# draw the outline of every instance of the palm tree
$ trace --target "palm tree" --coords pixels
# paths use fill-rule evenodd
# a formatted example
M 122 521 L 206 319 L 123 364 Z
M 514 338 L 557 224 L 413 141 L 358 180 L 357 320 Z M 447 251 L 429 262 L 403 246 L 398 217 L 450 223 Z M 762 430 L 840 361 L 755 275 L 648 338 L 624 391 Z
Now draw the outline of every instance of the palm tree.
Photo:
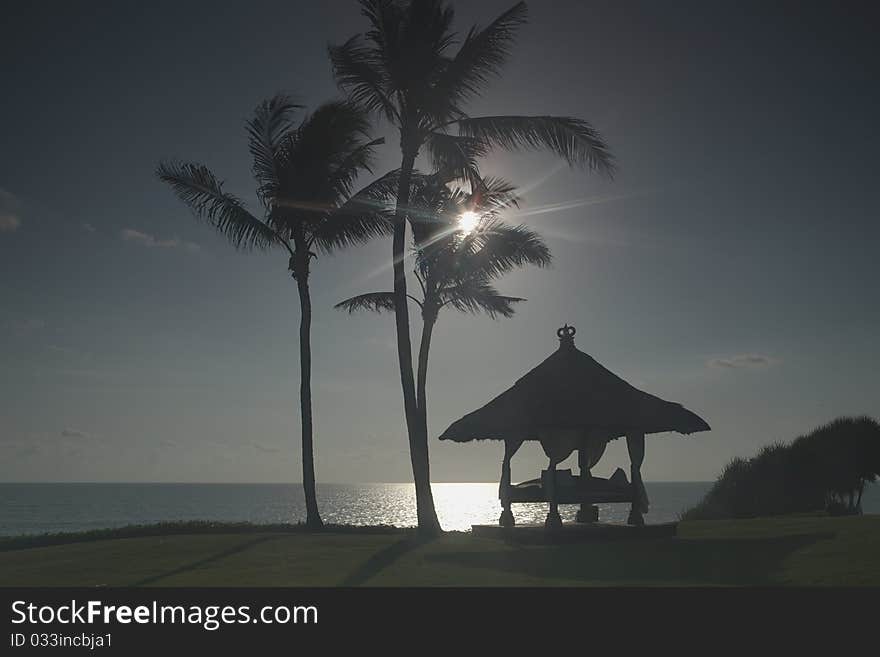
M 546 149 L 574 165 L 611 175 L 615 164 L 603 137 L 588 123 L 578 118 L 550 116 L 502 116 L 470 117 L 465 110 L 465 102 L 483 92 L 490 79 L 500 73 L 518 29 L 526 22 L 526 3 L 519 2 L 484 28 L 471 27 L 454 53 L 457 36 L 452 30 L 454 11 L 442 0 L 360 0 L 361 10 L 371 28 L 328 50 L 337 84 L 355 101 L 384 118 L 398 129 L 402 156 L 393 222 L 392 258 L 394 274 L 394 307 L 400 374 L 416 494 L 419 531 L 426 536 L 440 531 L 431 494 L 427 434 L 421 431 L 413 372 L 404 255 L 412 174 L 419 151 L 426 147 L 434 168 L 446 179 L 479 180 L 477 160 L 496 146 L 507 150 Z
M 383 177 L 355 194 L 351 194 L 357 176 L 370 169 L 375 147 L 384 140 L 369 138 L 369 116 L 363 109 L 347 101 L 327 102 L 297 124 L 292 121 L 292 113 L 301 107 L 280 94 L 259 104 L 246 128 L 263 219 L 251 214 L 240 199 L 223 189 L 223 183 L 205 165 L 189 162 L 162 162 L 155 172 L 198 217 L 214 227 L 240 249 L 281 247 L 289 254 L 288 268 L 297 285 L 301 314 L 299 338 L 301 383 L 300 396 L 303 480 L 308 526 L 319 529 L 323 524 L 318 510 L 315 483 L 311 397 L 311 349 L 310 334 L 312 311 L 309 283 L 310 263 L 316 252 L 327 253 L 390 232 L 390 219 L 381 202 L 393 177 Z
M 431 178 L 414 175 L 414 191 L 409 206 L 414 238 L 415 262 L 414 274 L 421 290 L 421 297 L 407 296 L 419 306 L 423 322 L 418 355 L 416 390 L 420 429 L 427 434 L 427 403 L 426 386 L 429 356 L 434 327 L 442 309 L 448 307 L 460 312 L 485 313 L 492 318 L 513 316 L 515 305 L 525 299 L 502 295 L 493 285 L 494 280 L 515 268 L 530 264 L 542 267 L 549 265 L 551 260 L 549 249 L 538 235 L 524 226 L 509 226 L 498 219 L 502 209 L 518 203 L 514 186 L 498 178 L 483 180 L 475 192 L 468 192 L 459 187 L 451 189 Z M 392 291 L 360 294 L 337 304 L 336 308 L 350 311 L 367 310 L 375 312 L 395 311 L 395 297 Z

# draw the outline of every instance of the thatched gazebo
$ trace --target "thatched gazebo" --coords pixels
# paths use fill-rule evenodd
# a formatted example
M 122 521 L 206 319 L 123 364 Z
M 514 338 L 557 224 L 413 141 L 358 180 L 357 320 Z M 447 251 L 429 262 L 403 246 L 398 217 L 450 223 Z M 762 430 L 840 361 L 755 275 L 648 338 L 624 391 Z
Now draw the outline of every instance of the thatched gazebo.
M 558 503 L 581 503 L 577 522 L 591 522 L 597 519 L 597 508 L 591 505 L 601 502 L 629 502 L 631 506 L 628 523 L 643 525 L 643 515 L 648 509 L 648 500 L 641 474 L 646 434 L 672 431 L 687 434 L 711 429 L 704 420 L 678 403 L 669 402 L 635 388 L 574 346 L 575 327 L 566 325 L 557 331 L 560 343 L 555 352 L 489 403 L 454 422 L 440 435 L 440 440 L 463 442 L 488 439 L 505 441 L 499 496 L 503 509 L 500 521 L 501 526 L 514 526 L 511 503 L 545 501 L 551 505 L 545 525 L 550 529 L 561 526 Z M 549 466 L 540 479 L 511 486 L 510 460 L 525 440 L 539 441 L 549 460 Z M 590 470 L 600 459 L 609 441 L 626 436 L 631 465 L 631 484 L 620 469 L 609 479 L 591 477 Z M 574 450 L 578 450 L 579 476 L 571 475 L 570 471 L 557 471 L 556 466 L 569 457 Z

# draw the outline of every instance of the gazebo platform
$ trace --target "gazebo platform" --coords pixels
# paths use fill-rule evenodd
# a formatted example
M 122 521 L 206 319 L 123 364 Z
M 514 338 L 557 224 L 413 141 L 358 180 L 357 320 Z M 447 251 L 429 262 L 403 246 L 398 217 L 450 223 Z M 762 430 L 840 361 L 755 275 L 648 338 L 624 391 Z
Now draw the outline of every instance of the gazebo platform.
M 637 526 L 602 523 L 566 523 L 560 528 L 548 531 L 543 524 L 519 524 L 513 527 L 503 527 L 496 524 L 488 525 L 472 525 L 472 533 L 474 537 L 499 539 L 525 543 L 550 543 L 587 542 L 597 540 L 611 540 L 642 539 L 674 537 L 677 532 L 677 522 Z

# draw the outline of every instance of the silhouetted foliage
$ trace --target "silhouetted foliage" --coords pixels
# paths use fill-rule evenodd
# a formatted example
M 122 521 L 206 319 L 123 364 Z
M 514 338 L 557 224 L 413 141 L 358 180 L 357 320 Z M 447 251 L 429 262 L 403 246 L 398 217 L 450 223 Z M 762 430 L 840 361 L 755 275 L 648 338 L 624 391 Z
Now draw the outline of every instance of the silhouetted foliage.
M 824 510 L 837 514 L 861 513 L 861 497 L 866 484 L 875 481 L 880 474 L 880 423 L 868 417 L 837 419 L 788 444 L 778 442 L 764 447 L 752 459 L 734 458 L 727 466 L 701 502 L 683 514 L 683 520 L 742 518 Z
M 493 286 L 493 280 L 516 268 L 527 265 L 546 266 L 552 261 L 549 249 L 538 234 L 523 225 L 511 226 L 500 220 L 500 211 L 517 203 L 516 188 L 505 181 L 495 178 L 482 179 L 476 192 L 440 184 L 435 176 L 417 176 L 410 208 L 413 229 L 414 273 L 421 290 L 421 297 L 410 297 L 420 308 L 424 319 L 432 325 L 442 308 L 449 307 L 459 311 L 476 314 L 482 312 L 492 317 L 511 317 L 514 313 L 514 305 L 524 299 L 502 295 Z M 367 310 L 378 312 L 394 310 L 394 293 L 389 291 L 368 293 L 347 299 L 335 307 L 350 311 Z M 460 217 L 465 213 L 473 213 L 475 224 L 466 230 L 461 230 Z
M 370 172 L 375 148 L 385 140 L 370 138 L 368 112 L 347 100 L 326 102 L 297 124 L 292 117 L 301 107 L 285 96 L 278 95 L 259 104 L 246 127 L 258 197 L 263 209 L 262 219 L 251 213 L 239 198 L 223 190 L 223 182 L 205 165 L 193 162 L 161 162 L 155 172 L 193 212 L 194 216 L 214 227 L 239 249 L 283 247 L 289 256 L 288 268 L 297 285 L 300 304 L 300 403 L 303 476 L 308 526 L 318 528 L 323 525 L 318 509 L 315 486 L 311 389 L 311 327 L 310 264 L 317 252 L 328 253 L 390 232 L 390 225 L 385 199 L 393 192 L 398 174 L 394 171 L 353 194 L 354 185 L 360 173 Z
M 474 26 L 462 37 L 453 30 L 454 9 L 444 0 L 360 0 L 359 4 L 369 29 L 328 50 L 334 77 L 349 99 L 384 119 L 399 130 L 401 157 L 392 235 L 393 299 L 398 360 L 417 503 L 419 532 L 428 537 L 440 531 L 431 489 L 427 427 L 424 413 L 419 410 L 413 370 L 406 274 L 403 264 L 407 223 L 414 219 L 409 211 L 415 162 L 420 152 L 427 154 L 443 182 L 458 179 L 468 180 L 474 188 L 480 177 L 477 160 L 496 148 L 511 150 L 544 150 L 562 158 L 571 165 L 611 175 L 616 167 L 608 145 L 596 129 L 579 118 L 551 116 L 503 116 L 473 117 L 467 113 L 467 102 L 484 92 L 491 80 L 498 77 L 509 56 L 517 32 L 527 19 L 526 3 L 520 1 L 483 28 Z
M 525 299 L 503 295 L 494 286 L 494 280 L 515 268 L 529 265 L 548 266 L 551 261 L 550 251 L 539 235 L 522 225 L 510 226 L 500 220 L 500 213 L 506 208 L 517 205 L 516 187 L 499 178 L 478 179 L 473 191 L 444 184 L 437 175 L 427 176 L 415 175 L 410 205 L 410 220 L 413 230 L 415 261 L 414 274 L 421 290 L 421 296 L 406 295 L 420 307 L 422 318 L 422 332 L 419 347 L 416 386 L 418 412 L 427 427 L 427 371 L 433 331 L 440 312 L 445 308 L 473 314 L 484 313 L 493 318 L 513 316 L 515 305 Z M 341 302 L 335 306 L 352 312 L 359 310 L 378 312 L 395 310 L 395 294 L 389 291 L 363 294 Z M 462 217 L 470 215 L 471 223 L 463 227 Z

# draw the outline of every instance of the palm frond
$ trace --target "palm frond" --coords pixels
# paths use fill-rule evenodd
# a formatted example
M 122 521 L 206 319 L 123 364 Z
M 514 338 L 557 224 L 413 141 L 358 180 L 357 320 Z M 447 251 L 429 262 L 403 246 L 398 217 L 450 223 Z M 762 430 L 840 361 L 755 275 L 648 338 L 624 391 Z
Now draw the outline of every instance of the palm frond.
M 337 197 L 345 198 L 351 194 L 352 188 L 358 177 L 364 170 L 371 174 L 375 155 L 375 147 L 385 143 L 385 138 L 377 138 L 354 148 L 346 155 L 331 174 L 328 181 L 329 191 Z
M 372 292 L 349 298 L 335 305 L 335 309 L 347 310 L 350 314 L 357 311 L 384 312 L 393 312 L 395 308 L 394 292 Z
M 375 238 L 392 234 L 394 213 L 389 209 L 370 209 L 346 204 L 330 212 L 312 228 L 310 242 L 325 254 L 353 245 L 362 244 Z
M 496 215 L 505 209 L 512 207 L 518 207 L 521 200 L 516 185 L 500 177 L 489 176 L 481 179 L 478 185 L 474 188 L 469 200 L 474 212 L 483 215 L 487 214 Z
M 356 164 L 356 168 L 368 166 L 374 145 L 368 143 L 370 125 L 368 111 L 348 101 L 330 101 L 322 104 L 302 121 L 294 132 L 292 139 L 285 142 L 283 155 L 284 171 L 284 186 L 289 189 L 296 187 L 299 181 L 309 179 L 307 186 L 311 195 L 325 195 L 330 191 L 325 183 L 315 188 L 315 180 L 330 180 L 335 170 L 346 164 Z
M 454 8 L 443 0 L 413 0 L 407 3 L 395 3 L 405 9 L 399 13 L 400 34 L 401 44 L 408 54 L 421 48 L 433 53 L 441 53 L 454 42 L 455 36 L 452 30 L 454 15 Z M 386 9 L 387 15 L 393 19 L 396 15 Z
M 249 150 L 253 158 L 253 173 L 259 185 L 258 193 L 263 200 L 270 198 L 275 194 L 280 184 L 280 169 L 282 165 L 280 158 L 280 151 L 284 142 L 292 130 L 292 126 L 290 117 L 293 111 L 303 107 L 292 102 L 290 98 L 284 95 L 277 95 L 272 98 L 265 100 L 255 108 L 253 117 L 246 123 L 249 143 Z
M 396 196 L 400 171 L 396 169 L 373 181 L 347 199 L 343 204 L 332 210 L 313 229 L 311 240 L 320 250 L 326 253 L 351 245 L 363 243 L 371 239 L 391 234 L 393 227 L 393 201 Z
M 215 227 L 220 233 L 224 234 L 235 247 L 265 249 L 278 242 L 278 237 L 274 230 L 247 211 L 240 200 L 232 194 L 223 191 L 222 184 L 206 166 L 195 163 L 162 162 L 156 169 L 156 174 L 159 179 L 170 185 L 174 192 L 193 212 L 196 217 Z
M 347 103 L 324 105 L 298 129 L 295 146 L 287 156 L 284 173 L 282 191 L 290 196 L 315 201 L 329 211 L 336 207 L 351 195 L 353 187 L 361 174 L 372 171 L 376 147 L 384 142 L 383 138 L 368 140 L 368 122 L 363 110 Z M 318 220 L 319 216 L 312 216 L 311 220 Z
M 464 136 L 452 135 L 440 132 L 432 132 L 427 135 L 425 142 L 431 157 L 432 168 L 436 172 L 435 177 L 441 182 L 445 183 L 455 180 L 462 180 L 467 181 L 473 186 L 477 185 L 481 179 L 477 159 L 488 154 L 489 149 L 486 143 L 480 140 Z
M 400 173 L 400 169 L 394 169 L 373 181 L 354 194 L 348 201 L 353 202 L 364 203 L 375 206 L 377 203 L 381 203 L 383 207 L 387 204 L 395 200 L 398 190 Z M 413 180 L 420 174 L 414 171 Z
M 370 226 L 376 219 L 352 217 L 350 206 L 328 226 L 323 225 L 348 198 L 357 179 L 362 172 L 371 170 L 375 149 L 382 139 L 369 140 L 370 121 L 366 110 L 347 101 L 331 101 L 320 106 L 303 120 L 284 144 L 279 154 L 279 186 L 271 200 L 272 207 L 268 223 L 286 235 L 300 235 L 303 240 L 316 242 L 325 252 L 378 234 Z M 317 233 L 313 241 L 309 235 Z
M 547 150 L 563 158 L 570 164 L 597 171 L 612 177 L 616 167 L 613 155 L 601 134 L 589 123 L 578 118 L 547 116 L 490 116 L 460 119 L 456 122 L 462 134 L 511 151 L 520 149 Z
M 467 195 L 462 195 L 459 190 L 450 190 L 439 176 L 422 174 L 413 177 L 407 213 L 413 233 L 414 242 L 417 249 L 425 249 L 427 245 L 439 246 L 435 239 L 449 232 L 457 216 L 462 210 L 462 199 Z
M 464 237 L 460 246 L 462 253 L 457 259 L 456 276 L 492 279 L 499 277 L 513 269 L 529 265 L 540 267 L 548 267 L 552 261 L 551 253 L 541 236 L 524 225 L 510 226 L 499 221 L 491 220 L 478 231 Z
M 509 318 L 515 313 L 514 305 L 526 300 L 521 298 L 502 295 L 490 284 L 484 280 L 473 279 L 468 281 L 463 281 L 451 289 L 445 290 L 441 293 L 441 306 L 449 305 L 459 311 L 474 314 L 482 312 L 494 319 L 499 316 Z
M 380 52 L 383 64 L 387 65 L 400 54 L 400 39 L 405 12 L 405 8 L 396 0 L 358 0 L 361 7 L 361 14 L 367 18 L 371 28 L 366 34 L 367 40 L 373 44 L 378 60 Z
M 405 91 L 404 95 L 410 98 L 423 95 L 448 61 L 445 51 L 456 40 L 452 28 L 454 9 L 442 0 L 414 0 L 405 4 L 401 3 L 402 12 L 386 11 L 387 21 L 383 36 L 386 44 L 383 50 L 388 56 L 385 62 L 395 89 Z M 391 42 L 392 48 L 388 48 L 389 42 L 388 36 L 397 26 L 397 43 Z
M 377 59 L 375 51 L 364 43 L 361 36 L 356 35 L 341 45 L 327 47 L 334 77 L 338 86 L 346 92 L 351 100 L 372 112 L 380 112 L 390 121 L 399 120 L 399 114 L 388 92 L 386 75 Z
M 445 97 L 445 102 L 458 104 L 469 97 L 479 95 L 491 78 L 497 76 L 510 54 L 510 48 L 518 30 L 527 20 L 527 7 L 525 2 L 519 2 L 501 15 L 485 28 L 472 27 L 458 51 L 443 71 L 434 87 L 436 94 Z

